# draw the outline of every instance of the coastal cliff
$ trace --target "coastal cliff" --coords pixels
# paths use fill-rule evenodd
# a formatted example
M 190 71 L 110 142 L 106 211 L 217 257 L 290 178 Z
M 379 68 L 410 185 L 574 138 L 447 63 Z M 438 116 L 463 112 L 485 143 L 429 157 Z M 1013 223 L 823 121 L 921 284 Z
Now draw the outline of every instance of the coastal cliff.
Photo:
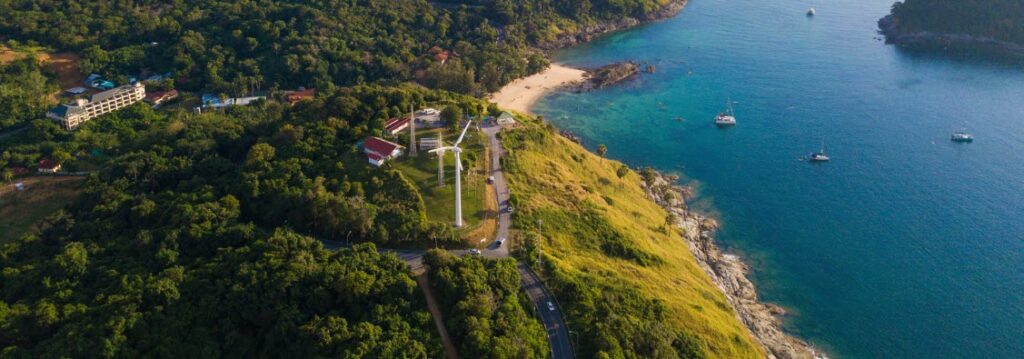
M 592 40 L 594 38 L 603 34 L 639 25 L 643 23 L 669 18 L 675 15 L 685 7 L 687 0 L 672 0 L 659 10 L 647 14 L 641 17 L 624 17 L 614 21 L 602 22 L 584 26 L 576 30 L 563 33 L 558 35 L 555 40 L 541 43 L 536 46 L 544 50 L 552 50 L 572 46 Z
M 691 195 L 691 189 L 676 185 L 676 178 L 653 172 L 653 180 L 644 185 L 647 196 L 673 215 L 676 220 L 676 226 L 683 229 L 685 242 L 701 267 L 725 295 L 741 321 L 761 345 L 770 353 L 769 357 L 780 358 L 826 358 L 823 354 L 816 351 L 810 344 L 786 333 L 782 330 L 779 317 L 786 314 L 784 309 L 775 305 L 760 302 L 754 285 L 746 276 L 749 269 L 737 256 L 723 253 L 715 243 L 712 234 L 719 227 L 715 221 L 688 210 L 684 200 Z
M 878 21 L 879 30 L 885 37 L 887 43 L 910 49 L 923 50 L 960 51 L 974 51 L 1011 60 L 1024 60 L 1024 45 L 1018 44 L 989 37 L 958 33 L 949 33 L 925 31 L 908 32 L 901 29 L 899 18 L 893 15 L 887 15 Z

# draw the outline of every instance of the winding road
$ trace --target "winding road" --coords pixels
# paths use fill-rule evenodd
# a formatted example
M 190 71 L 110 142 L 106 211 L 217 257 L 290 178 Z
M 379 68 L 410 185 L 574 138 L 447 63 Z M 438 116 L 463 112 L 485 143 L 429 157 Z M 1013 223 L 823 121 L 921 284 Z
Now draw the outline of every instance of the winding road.
M 527 266 L 519 261 L 517 268 L 520 275 L 523 289 L 527 294 L 545 327 L 551 348 L 552 359 L 568 359 L 574 357 L 572 348 L 570 344 L 568 329 L 562 316 L 560 307 L 543 285 L 538 276 Z M 491 174 L 494 178 L 493 188 L 497 193 L 498 207 L 499 213 L 497 239 L 506 238 L 499 246 L 497 241 L 482 251 L 482 255 L 489 258 L 503 258 L 509 256 L 509 248 L 511 244 L 508 234 L 511 223 L 511 211 L 509 205 L 509 190 L 501 165 L 500 159 L 504 155 L 504 151 L 497 136 L 501 129 L 498 125 L 492 124 L 481 129 L 488 136 L 491 156 Z

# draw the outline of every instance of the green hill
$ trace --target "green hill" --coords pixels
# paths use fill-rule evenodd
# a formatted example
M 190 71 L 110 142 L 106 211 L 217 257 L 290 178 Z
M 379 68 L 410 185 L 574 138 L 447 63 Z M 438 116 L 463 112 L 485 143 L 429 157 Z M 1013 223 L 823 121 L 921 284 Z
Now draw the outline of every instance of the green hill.
M 508 152 L 504 166 L 508 172 L 513 205 L 516 209 L 514 222 L 524 246 L 520 254 L 535 262 L 539 246 L 543 259 L 542 274 L 546 283 L 554 292 L 565 310 L 570 329 L 579 333 L 577 349 L 579 357 L 684 357 L 763 358 L 765 354 L 739 321 L 724 297 L 698 265 L 677 231 L 665 225 L 668 213 L 646 197 L 640 185 L 643 179 L 631 170 L 620 179 L 616 172 L 623 166 L 618 162 L 601 158 L 560 136 L 553 127 L 526 120 L 521 128 L 503 134 L 503 144 Z
M 1024 45 L 1024 2 L 1016 0 L 907 0 L 902 2 L 896 2 L 892 7 L 892 14 L 896 21 L 895 25 L 900 33 L 910 33 L 926 31 L 932 32 L 964 34 L 987 37 Z

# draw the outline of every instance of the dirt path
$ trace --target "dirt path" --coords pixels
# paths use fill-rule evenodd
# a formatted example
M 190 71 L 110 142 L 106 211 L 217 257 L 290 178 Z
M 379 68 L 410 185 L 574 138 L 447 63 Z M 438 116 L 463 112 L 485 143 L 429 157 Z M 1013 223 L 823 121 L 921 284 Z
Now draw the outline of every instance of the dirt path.
M 427 302 L 427 306 L 437 327 L 440 336 L 448 359 L 457 359 L 458 357 L 456 346 L 453 343 L 444 325 L 443 318 L 431 286 L 429 282 L 427 274 L 423 272 L 416 277 L 416 281 L 423 292 Z

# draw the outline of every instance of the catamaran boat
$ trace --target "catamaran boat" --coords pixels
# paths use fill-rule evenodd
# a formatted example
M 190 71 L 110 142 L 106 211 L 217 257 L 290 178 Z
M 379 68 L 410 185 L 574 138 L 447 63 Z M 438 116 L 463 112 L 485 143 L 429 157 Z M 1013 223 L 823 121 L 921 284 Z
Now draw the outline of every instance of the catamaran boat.
M 817 152 L 810 154 L 809 159 L 812 162 L 825 162 L 830 161 L 830 157 L 826 154 L 823 143 L 822 141 L 822 146 L 820 150 Z
M 736 125 L 736 119 L 733 112 L 731 100 L 727 100 L 726 104 L 726 108 L 725 112 L 719 113 L 716 117 L 714 122 L 717 126 L 721 127 L 732 126 Z
M 973 136 L 966 132 L 966 129 L 962 129 L 957 131 L 952 134 L 951 139 L 954 142 L 973 142 Z

